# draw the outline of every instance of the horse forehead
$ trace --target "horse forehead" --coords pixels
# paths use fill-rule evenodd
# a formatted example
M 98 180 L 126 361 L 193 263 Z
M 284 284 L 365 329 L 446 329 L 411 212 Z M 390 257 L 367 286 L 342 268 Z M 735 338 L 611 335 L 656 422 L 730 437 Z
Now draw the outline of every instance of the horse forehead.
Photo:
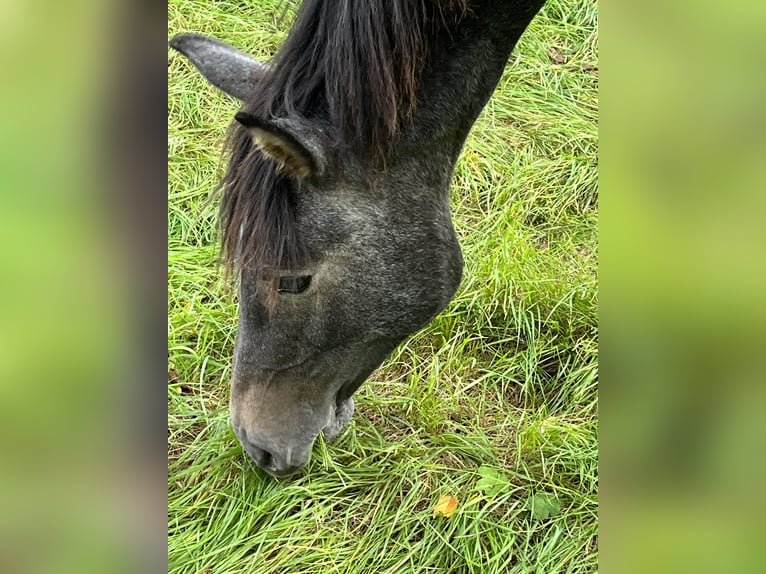
M 329 203 L 317 206 L 311 213 L 307 214 L 305 224 L 300 226 L 305 239 L 321 251 L 326 259 L 334 252 L 345 257 L 351 255 L 354 259 L 370 257 L 375 253 L 382 254 L 393 250 L 405 255 L 414 249 L 423 255 L 435 247 L 449 225 L 431 213 L 424 213 L 423 206 L 397 205 L 390 202 L 382 201 L 374 203 Z
M 396 219 L 396 207 L 384 197 L 371 198 L 365 193 L 353 193 L 343 190 L 339 192 L 320 192 L 308 197 L 302 202 L 299 219 L 305 234 L 320 239 L 327 238 L 334 242 L 339 242 L 369 235 L 378 235 L 388 227 L 392 227 L 390 222 Z

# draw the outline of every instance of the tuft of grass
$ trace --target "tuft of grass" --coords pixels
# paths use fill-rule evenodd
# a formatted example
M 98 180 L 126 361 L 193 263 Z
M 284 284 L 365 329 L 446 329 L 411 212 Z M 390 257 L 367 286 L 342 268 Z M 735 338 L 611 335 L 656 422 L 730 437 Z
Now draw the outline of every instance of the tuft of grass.
M 595 0 L 550 0 L 520 42 L 495 93 L 468 138 L 452 186 L 453 216 L 466 261 L 463 283 L 452 304 L 427 327 L 402 344 L 356 395 L 357 412 L 349 427 L 331 447 L 318 440 L 307 472 L 289 481 L 276 481 L 249 464 L 228 423 L 228 382 L 236 325 L 236 300 L 217 268 L 214 190 L 220 170 L 220 142 L 238 104 L 208 85 L 185 60 L 169 52 L 169 194 L 168 403 L 169 573 L 224 573 L 583 572 L 597 571 L 597 73 L 597 13 Z M 191 31 L 209 34 L 267 60 L 284 38 L 291 19 L 278 0 L 205 1 L 170 0 L 169 35 Z M 432 508 L 443 493 L 455 495 L 461 503 L 453 517 L 432 516 Z M 491 497 L 484 488 L 487 473 L 496 478 Z

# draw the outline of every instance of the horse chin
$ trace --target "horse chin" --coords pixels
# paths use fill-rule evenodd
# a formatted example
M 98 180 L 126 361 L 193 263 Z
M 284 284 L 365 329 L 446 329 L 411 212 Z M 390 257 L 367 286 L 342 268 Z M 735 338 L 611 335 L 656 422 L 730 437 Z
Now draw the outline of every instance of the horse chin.
M 354 402 L 352 396 L 348 398 L 336 405 L 331 421 L 323 430 L 324 440 L 329 443 L 334 441 L 340 434 L 352 418 L 354 411 Z

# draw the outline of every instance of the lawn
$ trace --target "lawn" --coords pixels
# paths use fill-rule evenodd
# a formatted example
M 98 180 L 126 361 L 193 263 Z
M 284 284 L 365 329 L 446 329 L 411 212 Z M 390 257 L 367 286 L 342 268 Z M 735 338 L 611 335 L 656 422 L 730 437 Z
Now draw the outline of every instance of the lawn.
M 246 458 L 228 423 L 228 383 L 236 323 L 236 294 L 217 264 L 215 183 L 221 172 L 220 151 L 223 134 L 238 108 L 237 103 L 207 84 L 184 59 L 168 50 L 168 178 L 168 404 L 169 572 L 174 574 L 281 573 L 416 573 L 595 572 L 597 568 L 597 337 L 597 114 L 597 10 L 595 0 L 550 0 L 519 42 L 496 92 L 469 135 L 452 183 L 453 218 L 466 261 L 462 285 L 452 303 L 427 327 L 402 344 L 357 392 L 355 418 L 332 446 L 317 440 L 309 467 L 294 479 L 278 482 L 253 466 Z M 168 37 L 191 30 L 216 37 L 264 59 L 273 55 L 290 27 L 279 0 L 170 0 Z M 432 513 L 442 495 L 454 495 L 460 502 L 451 518 Z

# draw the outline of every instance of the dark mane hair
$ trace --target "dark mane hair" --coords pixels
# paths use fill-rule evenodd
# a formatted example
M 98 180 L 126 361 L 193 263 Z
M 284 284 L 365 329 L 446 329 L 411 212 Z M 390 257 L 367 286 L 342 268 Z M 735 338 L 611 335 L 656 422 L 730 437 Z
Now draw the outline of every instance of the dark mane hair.
M 429 40 L 465 14 L 469 0 L 305 0 L 297 13 L 292 29 L 271 64 L 271 71 L 263 80 L 252 100 L 245 103 L 245 111 L 262 118 L 296 117 L 320 120 L 328 132 L 331 148 L 338 153 L 354 153 L 372 161 L 382 161 L 415 109 L 419 77 L 424 65 Z M 227 270 L 231 270 L 235 262 L 262 271 L 268 269 L 298 269 L 306 257 L 296 230 L 294 215 L 299 183 L 277 171 L 275 163 L 261 154 L 253 145 L 248 131 L 235 122 L 231 125 L 225 148 L 230 163 L 221 183 L 222 197 L 218 223 L 222 234 L 222 251 Z

